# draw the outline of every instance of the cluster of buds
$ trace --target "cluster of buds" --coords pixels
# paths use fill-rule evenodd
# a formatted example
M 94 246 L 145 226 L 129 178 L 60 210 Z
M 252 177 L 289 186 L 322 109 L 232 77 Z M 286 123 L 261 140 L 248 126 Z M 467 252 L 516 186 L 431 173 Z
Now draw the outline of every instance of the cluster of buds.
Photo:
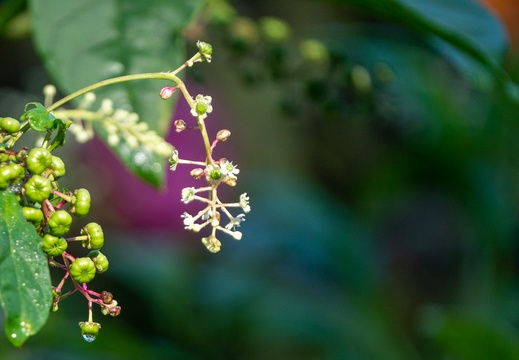
M 88 92 L 82 99 L 77 109 L 58 109 L 53 112 L 57 117 L 71 122 L 69 130 L 80 144 L 93 139 L 94 133 L 92 126 L 93 121 L 99 122 L 106 133 L 108 145 L 115 148 L 123 143 L 128 146 L 131 150 L 146 149 L 166 159 L 171 154 L 173 147 L 154 131 L 149 128 L 147 122 L 139 122 L 139 114 L 123 109 L 114 109 L 112 100 L 104 98 L 97 110 L 92 110 L 91 108 L 97 98 L 94 93 Z M 43 89 L 46 96 L 46 102 L 51 102 L 55 89 L 50 86 Z

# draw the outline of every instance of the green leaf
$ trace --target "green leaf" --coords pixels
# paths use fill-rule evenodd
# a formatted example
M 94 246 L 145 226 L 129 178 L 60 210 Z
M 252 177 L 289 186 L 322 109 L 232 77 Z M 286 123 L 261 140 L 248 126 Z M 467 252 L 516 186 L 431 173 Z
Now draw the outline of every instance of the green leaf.
M 517 330 L 510 324 L 480 319 L 466 315 L 445 313 L 439 309 L 432 308 L 425 311 L 422 322 L 423 329 L 442 350 L 446 358 L 459 359 L 472 359 L 477 360 L 494 359 L 511 360 L 519 358 L 519 343 Z
M 485 75 L 491 74 L 495 79 L 507 86 L 511 85 L 507 74 L 502 67 L 507 48 L 507 38 L 504 28 L 497 18 L 487 11 L 477 1 L 467 0 L 334 0 L 346 4 L 353 5 L 368 12 L 406 25 L 433 38 L 441 51 L 453 61 L 465 74 L 479 82 L 485 82 Z
M 114 0 L 94 0 L 72 1 L 53 0 L 41 1 L 34 0 L 29 2 L 33 22 L 35 42 L 53 78 L 64 92 L 70 93 L 98 81 L 113 77 L 136 73 L 168 71 L 175 69 L 186 60 L 185 44 L 181 33 L 192 19 L 202 0 L 153 0 L 149 1 L 133 0 L 118 1 Z M 147 122 L 150 128 L 163 135 L 168 131 L 173 109 L 173 99 L 166 101 L 160 99 L 159 92 L 167 83 L 162 81 L 143 80 L 106 87 L 96 92 L 98 99 L 108 97 L 114 100 L 114 108 L 121 108 L 138 113 L 141 120 Z M 143 150 L 128 151 L 128 146 L 124 142 L 114 150 L 125 165 L 145 180 L 157 187 L 163 182 L 165 169 L 164 159 L 152 154 L 141 156 Z M 96 127 L 101 138 L 106 139 L 106 135 Z
M 29 336 L 38 332 L 47 320 L 50 310 L 52 299 L 50 275 L 46 258 L 41 249 L 40 240 L 33 226 L 26 221 L 23 216 L 15 195 L 4 190 L 0 195 L 0 303 L 4 311 L 6 319 L 5 330 L 7 336 L 13 345 L 20 347 Z
M 31 128 L 36 131 L 41 132 L 46 132 L 50 130 L 54 125 L 55 117 L 47 111 L 45 107 L 40 103 L 34 102 L 30 102 L 25 107 L 25 113 L 21 117 L 22 122 L 27 119 Z M 27 110 L 30 105 L 34 105 L 34 108 Z

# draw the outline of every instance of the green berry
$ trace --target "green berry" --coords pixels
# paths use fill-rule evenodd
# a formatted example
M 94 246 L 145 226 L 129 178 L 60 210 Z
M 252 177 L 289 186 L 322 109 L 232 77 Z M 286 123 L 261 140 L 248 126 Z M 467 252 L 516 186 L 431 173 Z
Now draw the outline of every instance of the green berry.
M 37 175 L 41 174 L 51 165 L 52 161 L 52 156 L 49 150 L 44 148 L 35 148 L 30 151 L 26 160 L 27 169 L 32 173 Z
M 80 283 L 87 283 L 91 281 L 95 277 L 96 271 L 95 265 L 93 261 L 88 257 L 81 257 L 83 258 L 78 258 L 70 265 L 69 272 L 74 280 Z
M 48 225 L 50 229 L 51 234 L 57 236 L 61 236 L 68 232 L 70 228 L 72 221 L 72 217 L 67 211 L 63 210 L 57 210 L 51 215 L 48 221 Z
M 54 180 L 56 180 L 64 175 L 65 175 L 65 165 L 61 158 L 60 158 L 56 156 L 52 156 L 52 159 L 50 167 L 52 169 L 52 173 L 51 173 L 54 178 Z
M 15 177 L 17 178 L 21 178 L 25 176 L 25 168 L 21 165 L 17 163 L 10 163 L 8 166 L 12 168 L 15 171 L 16 175 Z
M 3 117 L 5 118 L 0 118 L 0 128 L 4 130 L 9 134 L 17 132 L 20 130 L 20 122 L 17 120 L 13 118 L 9 117 Z
M 33 175 L 27 182 L 24 187 L 26 195 L 30 200 L 35 202 L 40 203 L 49 197 L 52 189 L 51 182 L 47 179 L 41 176 L 37 175 Z
M 74 205 L 72 209 L 72 213 L 79 217 L 87 215 L 90 209 L 91 198 L 88 189 L 81 188 L 75 191 L 75 200 L 72 201 Z
M 48 255 L 52 257 L 59 256 L 67 249 L 68 245 L 67 241 L 64 238 L 51 235 L 52 234 L 45 234 L 43 238 L 43 243 L 42 248 L 44 252 Z
M 101 325 L 98 323 L 93 322 L 89 321 L 90 322 L 80 322 L 79 325 L 81 329 L 81 333 L 83 337 L 86 341 L 90 342 L 94 341 L 99 332 Z
M 104 235 L 101 226 L 98 224 L 93 222 L 88 224 L 81 230 L 81 234 L 86 234 L 88 238 L 82 242 L 83 247 L 90 249 L 98 250 L 101 249 L 104 244 Z
M 22 213 L 26 220 L 32 223 L 35 227 L 39 227 L 42 224 L 43 220 L 43 212 L 39 209 L 32 207 L 22 207 Z
M 8 187 L 11 181 L 16 178 L 17 174 L 16 170 L 14 169 L 10 166 L 4 166 L 0 168 L 0 188 L 4 189 Z
M 96 272 L 99 274 L 103 273 L 108 269 L 109 263 L 109 262 L 106 256 L 99 251 L 97 250 L 93 250 L 89 252 L 88 256 L 94 261 L 96 269 Z

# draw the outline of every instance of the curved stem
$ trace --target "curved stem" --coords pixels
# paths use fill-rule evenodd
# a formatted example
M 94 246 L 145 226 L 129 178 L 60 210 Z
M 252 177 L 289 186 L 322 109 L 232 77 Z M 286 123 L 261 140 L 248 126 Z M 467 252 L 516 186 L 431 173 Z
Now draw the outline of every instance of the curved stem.
M 47 107 L 47 111 L 50 112 L 54 110 L 77 97 L 100 88 L 110 85 L 125 82 L 138 80 L 151 79 L 167 80 L 176 81 L 173 79 L 179 79 L 172 73 L 164 73 L 161 72 L 157 73 L 148 73 L 129 75 L 122 76 L 109 79 L 98 82 L 81 89 L 67 96 Z

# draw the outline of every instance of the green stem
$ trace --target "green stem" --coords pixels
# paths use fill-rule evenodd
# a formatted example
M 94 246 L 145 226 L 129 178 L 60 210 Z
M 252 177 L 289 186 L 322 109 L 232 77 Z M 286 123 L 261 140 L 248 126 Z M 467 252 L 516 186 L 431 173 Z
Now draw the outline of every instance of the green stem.
M 50 105 L 47 109 L 48 113 L 63 105 L 77 97 L 100 88 L 114 84 L 131 81 L 149 79 L 169 80 L 174 82 L 178 85 L 183 84 L 176 75 L 187 66 L 200 59 L 202 54 L 197 53 L 191 58 L 174 71 L 170 72 L 160 72 L 136 74 L 117 77 L 105 80 L 92 84 L 73 93 Z M 191 99 L 190 106 L 194 103 Z
M 47 111 L 50 112 L 67 103 L 75 98 L 87 93 L 106 86 L 119 83 L 138 80 L 151 79 L 156 79 L 169 80 L 174 81 L 174 78 L 179 79 L 172 73 L 144 73 L 142 74 L 138 74 L 122 76 L 101 81 L 88 86 L 77 91 L 67 96 L 47 107 Z

